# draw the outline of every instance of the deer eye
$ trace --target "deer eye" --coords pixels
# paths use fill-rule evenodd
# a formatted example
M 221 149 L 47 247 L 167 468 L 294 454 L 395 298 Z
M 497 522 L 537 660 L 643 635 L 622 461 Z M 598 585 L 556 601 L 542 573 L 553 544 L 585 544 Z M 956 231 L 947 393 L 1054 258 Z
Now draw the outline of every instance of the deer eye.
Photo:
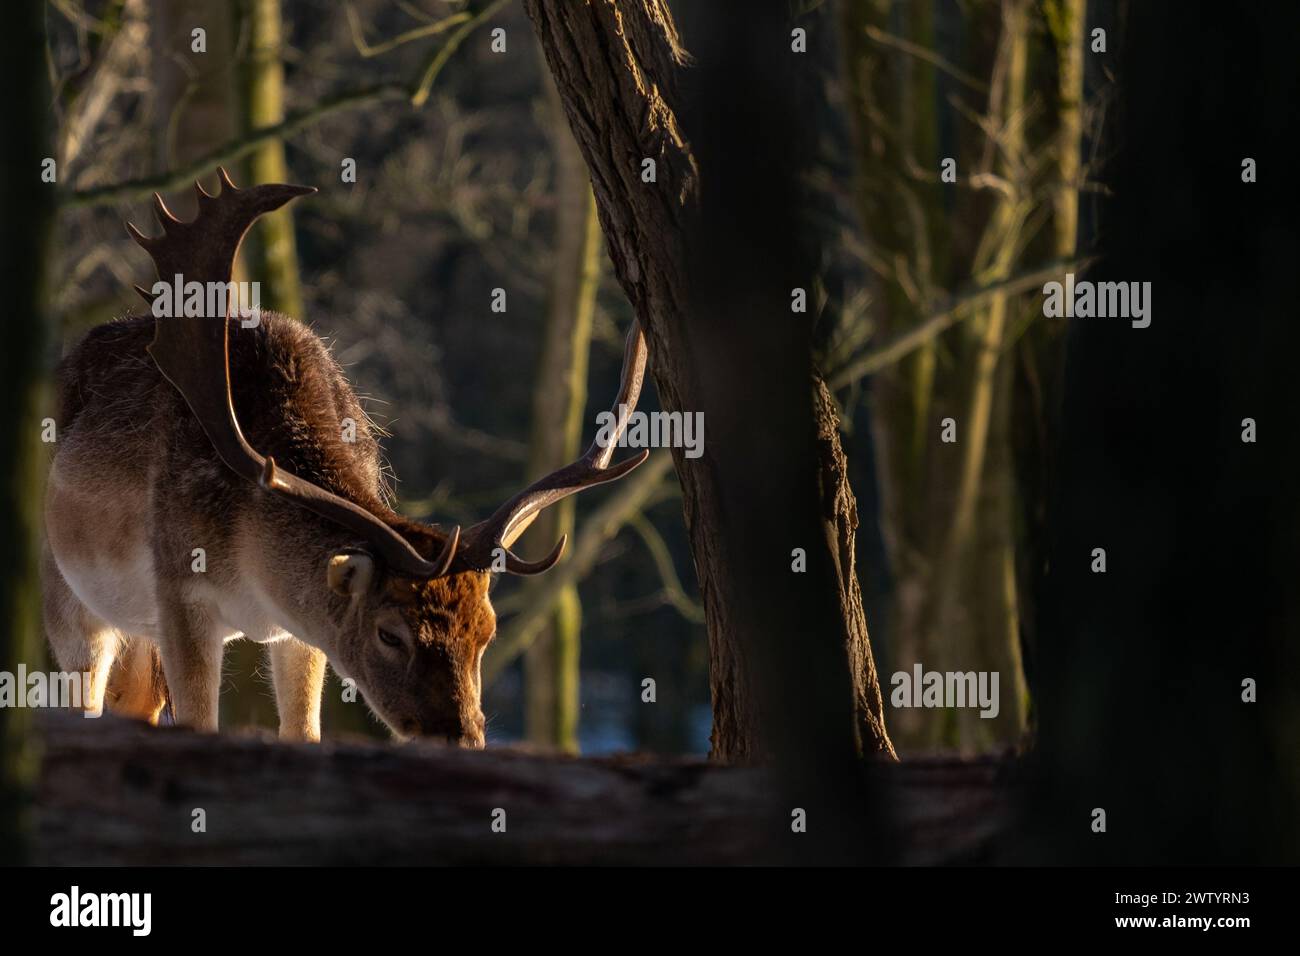
M 378 630 L 378 635 L 381 642 L 389 647 L 399 648 L 403 646 L 402 640 L 394 634 L 382 628 Z

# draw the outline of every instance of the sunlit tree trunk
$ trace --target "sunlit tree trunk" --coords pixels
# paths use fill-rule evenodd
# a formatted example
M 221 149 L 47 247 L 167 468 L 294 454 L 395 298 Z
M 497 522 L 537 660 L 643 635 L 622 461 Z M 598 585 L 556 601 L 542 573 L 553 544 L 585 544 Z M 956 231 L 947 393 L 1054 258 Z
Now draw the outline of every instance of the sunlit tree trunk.
M 284 27 L 280 0 L 241 0 L 240 7 L 247 46 L 242 70 L 243 126 L 249 131 L 276 124 L 284 119 L 284 73 L 281 55 Z M 292 210 L 286 207 L 263 216 L 248 236 L 244 249 L 249 274 L 259 281 L 262 307 L 304 319 Z M 260 146 L 247 160 L 249 184 L 293 182 L 287 167 L 283 140 L 275 139 Z
M 1083 57 L 1087 0 L 1049 0 L 1044 9 L 1050 32 L 1056 47 L 1058 79 L 1056 152 L 1059 187 L 1053 194 L 1055 247 L 1058 257 L 1065 258 L 1071 256 L 1075 250 L 1078 221 L 1079 178 L 1081 167 L 1081 144 L 1083 128 L 1084 64 Z
M 1011 497 L 1014 491 L 1009 442 L 1008 365 L 1003 361 L 1013 305 L 1006 295 L 994 296 L 962 330 L 969 335 L 974 356 L 967 402 L 958 418 L 959 482 L 936 584 L 937 630 L 946 658 L 941 670 L 997 672 L 1000 676 L 1000 705 L 997 717 L 985 720 L 969 708 L 959 711 L 963 743 L 979 745 L 1015 738 L 1023 728 L 1025 697 L 1016 609 Z M 1004 0 L 1002 7 L 1002 39 L 1005 68 L 1003 102 L 993 104 L 992 114 L 1001 136 L 997 171 L 1009 187 L 999 198 L 975 259 L 974 272 L 983 282 L 1007 279 L 1017 261 L 1023 224 L 1031 204 L 1021 164 L 1025 143 L 1023 111 L 1029 60 L 1028 0 Z

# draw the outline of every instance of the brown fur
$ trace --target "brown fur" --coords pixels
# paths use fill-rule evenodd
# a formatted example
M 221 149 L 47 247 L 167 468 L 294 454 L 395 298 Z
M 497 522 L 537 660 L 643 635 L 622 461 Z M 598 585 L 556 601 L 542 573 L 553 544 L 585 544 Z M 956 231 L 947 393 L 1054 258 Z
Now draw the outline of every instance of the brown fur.
M 367 549 L 355 535 L 234 475 L 220 460 L 181 396 L 161 374 L 145 349 L 155 333 L 153 318 L 130 317 L 93 329 L 65 358 L 58 369 L 59 439 L 46 509 L 52 560 L 47 563 L 47 633 L 62 666 L 105 670 L 107 701 L 147 717 L 169 692 L 181 722 L 215 730 L 221 642 L 240 631 L 252 639 L 307 645 L 271 655 L 283 734 L 311 737 L 318 729 L 319 689 L 310 665 L 323 652 L 341 673 L 354 678 L 374 710 L 400 734 L 432 734 L 479 746 L 483 738 L 478 662 L 495 629 L 485 573 L 470 571 L 428 582 L 389 576 L 377 562 L 364 594 L 339 595 L 326 586 L 330 555 Z M 288 470 L 368 509 L 403 534 L 426 558 L 440 553 L 444 535 L 392 512 L 382 480 L 379 446 L 359 401 L 321 340 L 301 323 L 265 312 L 255 329 L 230 320 L 230 368 L 236 415 L 250 444 Z M 400 653 L 378 641 L 380 627 L 408 639 Z M 344 419 L 355 421 L 356 442 L 341 441 Z M 191 570 L 197 546 L 207 555 L 204 574 Z M 157 644 L 167 686 L 150 669 Z

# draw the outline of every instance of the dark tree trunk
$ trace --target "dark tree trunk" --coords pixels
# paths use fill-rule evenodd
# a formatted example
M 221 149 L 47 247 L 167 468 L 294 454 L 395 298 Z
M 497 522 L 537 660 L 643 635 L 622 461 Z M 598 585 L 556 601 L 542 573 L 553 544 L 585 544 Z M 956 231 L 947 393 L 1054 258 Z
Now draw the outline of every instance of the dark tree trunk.
M 692 8 L 700 33 L 693 67 L 662 0 L 573 4 L 559 0 L 525 0 L 591 176 L 614 271 L 648 335 L 654 380 L 665 410 L 704 413 L 704 457 L 689 459 L 674 451 L 709 634 L 715 758 L 748 762 L 774 753 L 816 761 L 824 768 L 857 750 L 891 755 L 853 557 L 856 506 L 847 481 L 833 407 L 811 364 L 811 314 L 791 313 L 792 288 L 813 289 L 817 261 L 800 180 L 814 148 L 816 132 L 799 108 L 799 90 L 816 79 L 791 48 L 786 3 L 749 3 L 741 33 L 720 22 L 721 12 Z M 795 548 L 806 552 L 807 572 L 791 571 Z M 642 181 L 644 159 L 654 159 L 656 182 Z
M 1300 590 L 1300 506 L 1295 491 L 1300 410 L 1296 390 L 1295 264 L 1300 257 L 1292 169 L 1300 81 L 1292 50 L 1300 15 L 1292 4 L 1237 18 L 1188 18 L 1182 4 L 1145 0 L 1129 5 L 1124 38 L 1113 16 L 1089 23 L 1106 29 L 1121 92 L 1112 110 L 1099 232 L 1102 259 L 1089 281 L 1151 282 L 1150 327 L 1134 329 L 1126 319 L 1078 319 L 1070 327 L 1052 510 L 1053 533 L 1042 605 L 1040 757 L 1047 772 L 1035 843 L 1040 860 L 1129 865 L 1293 863 L 1300 858 L 1298 743 L 1300 739 Z M 1106 573 L 1092 572 L 1094 547 L 1106 550 Z M 1242 182 L 1244 159 L 1257 162 L 1258 182 Z M 1092 832 L 1097 808 L 1106 811 L 1108 833 Z M 1243 418 L 1256 421 L 1255 442 L 1243 441 Z M 1257 683 L 1253 702 L 1243 698 L 1247 678 Z M 1165 168 L 1150 161 L 1154 155 L 1178 158 Z
M 43 668 L 40 631 L 40 586 L 37 560 L 45 457 L 41 441 L 46 332 L 44 285 L 47 235 L 52 218 L 55 183 L 42 183 L 42 161 L 54 153 L 47 134 L 49 102 L 44 59 L 43 4 L 24 3 L 9 11 L 2 44 L 5 96 L 12 113 L 5 145 L 6 165 L 0 181 L 0 229 L 3 233 L 2 257 L 14 280 L 6 283 L 9 316 L 0 353 L 0 381 L 6 397 L 0 428 L 0 461 L 4 461 L 3 492 L 0 496 L 0 670 L 16 672 L 20 662 L 31 668 Z M 28 731 L 28 709 L 6 707 L 0 709 L 0 863 L 20 862 L 26 853 L 28 802 L 36 768 Z

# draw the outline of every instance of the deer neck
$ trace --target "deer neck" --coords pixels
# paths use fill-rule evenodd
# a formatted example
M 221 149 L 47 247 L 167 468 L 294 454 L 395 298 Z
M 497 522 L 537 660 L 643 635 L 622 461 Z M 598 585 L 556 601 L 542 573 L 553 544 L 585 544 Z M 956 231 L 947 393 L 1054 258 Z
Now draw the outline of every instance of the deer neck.
M 240 550 L 245 554 L 256 555 L 243 582 L 256 609 L 257 627 L 276 627 L 332 656 L 341 633 L 348 625 L 354 603 L 330 591 L 327 574 L 330 556 L 341 550 L 354 549 L 366 550 L 365 544 L 356 534 L 310 512 L 283 502 L 272 502 L 277 521 L 255 521 L 252 537 Z

